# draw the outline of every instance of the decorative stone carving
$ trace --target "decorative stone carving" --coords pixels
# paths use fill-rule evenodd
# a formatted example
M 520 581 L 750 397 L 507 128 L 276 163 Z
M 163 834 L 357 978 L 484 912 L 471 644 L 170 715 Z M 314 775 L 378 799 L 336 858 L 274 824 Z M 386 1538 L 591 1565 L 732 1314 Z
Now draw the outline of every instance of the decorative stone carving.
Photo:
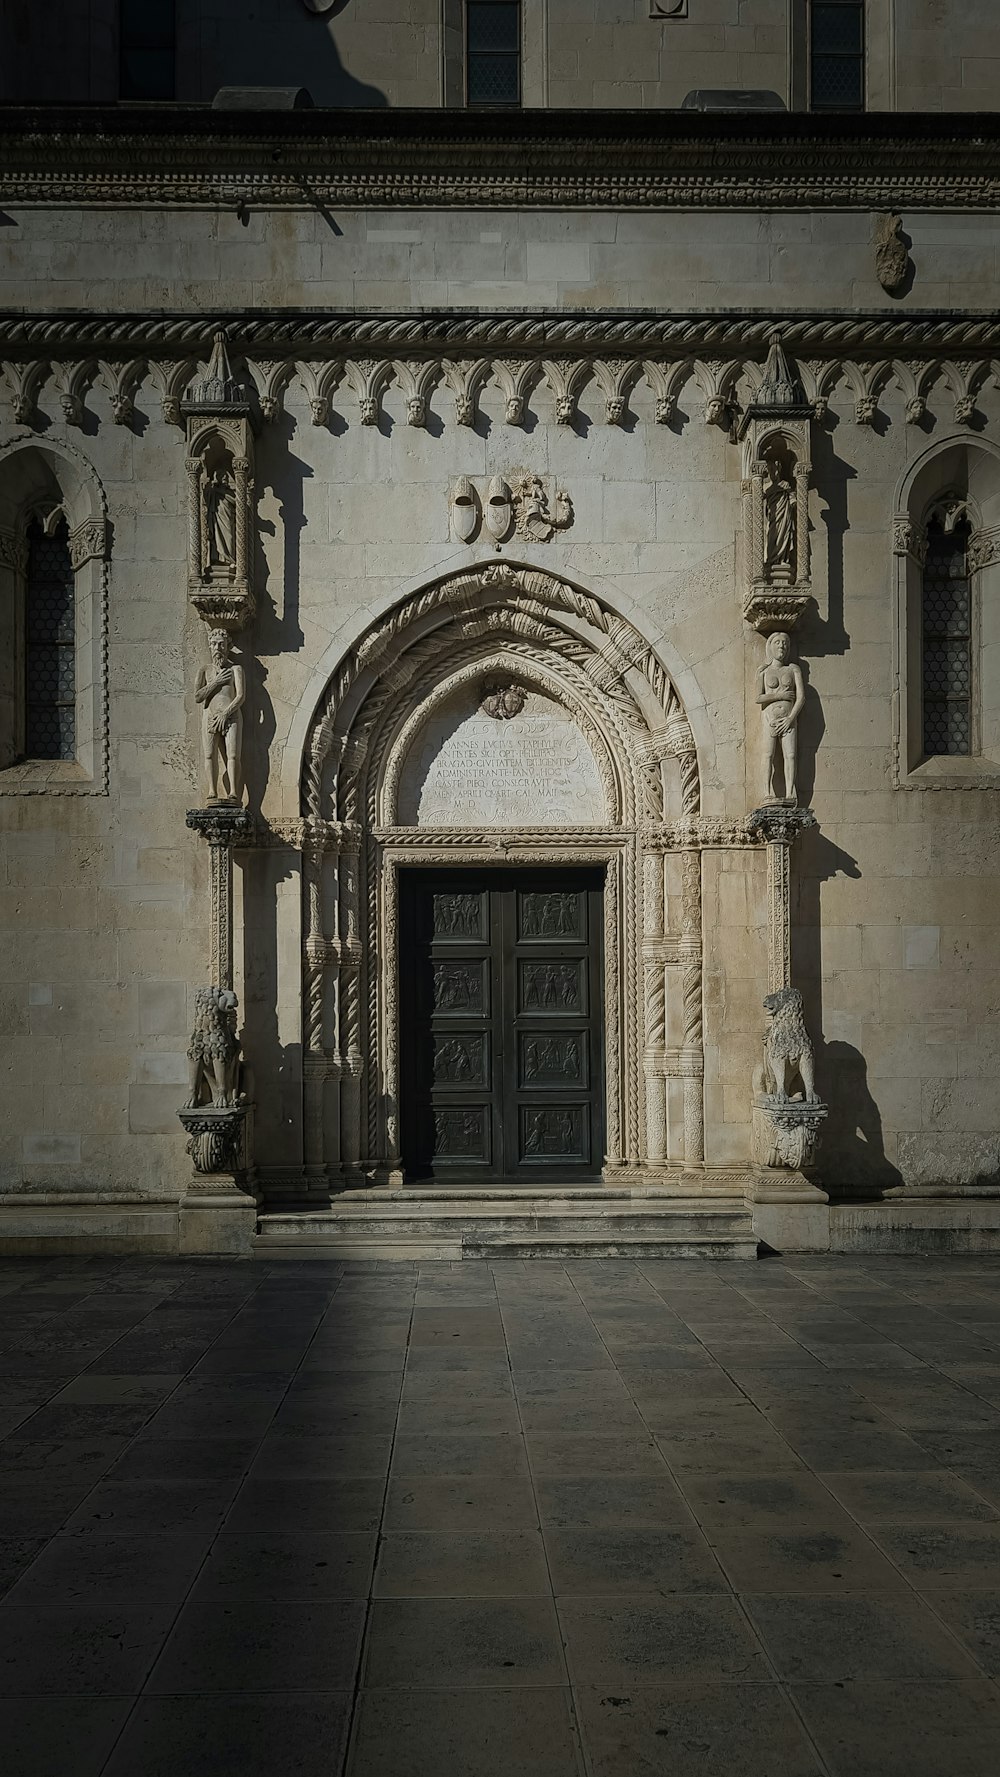
M 801 668 L 791 660 L 791 642 L 786 632 L 776 630 L 768 636 L 765 647 L 765 662 L 758 675 L 757 703 L 761 707 L 764 733 L 764 801 L 775 801 L 796 807 L 797 722 L 805 701 L 804 683 Z M 783 763 L 784 795 L 777 796 L 774 775 L 779 751 Z
M 871 426 L 875 419 L 877 411 L 877 400 L 875 396 L 866 394 L 859 397 L 855 403 L 855 424 L 864 427 Z
M 254 832 L 254 818 L 248 810 L 232 803 L 218 802 L 208 808 L 187 810 L 186 825 L 200 834 L 210 846 L 211 872 L 211 909 L 210 913 L 211 975 L 225 989 L 231 988 L 233 979 L 232 886 L 232 850 L 235 845 L 248 843 Z
M 237 1185 L 242 1185 L 248 1169 L 247 1138 L 250 1106 L 237 1106 L 227 1110 L 204 1109 L 194 1111 L 183 1108 L 177 1115 L 188 1135 L 186 1151 L 191 1158 L 196 1174 L 205 1176 L 226 1175 Z
M 508 720 L 520 714 L 523 709 L 527 696 L 527 687 L 515 682 L 504 683 L 496 680 L 488 680 L 484 683 L 482 700 L 479 707 L 485 713 L 496 720 Z
M 897 555 L 911 555 L 921 566 L 926 559 L 927 547 L 926 530 L 911 519 L 908 514 L 901 514 L 893 518 L 893 553 Z
M 765 1033 L 763 1059 L 754 1076 L 754 1093 L 788 1101 L 797 1095 L 793 1090 L 797 1082 L 801 1085 L 804 1101 L 816 1103 L 814 1053 L 804 1022 L 801 992 L 788 986 L 767 995 L 763 1003 L 772 1020 Z
M 453 485 L 450 498 L 452 531 L 459 541 L 475 542 L 483 529 L 497 543 L 515 534 L 531 542 L 548 542 L 558 531 L 568 528 L 573 522 L 573 507 L 568 493 L 555 485 L 554 480 L 529 471 L 513 470 L 509 480 L 497 475 L 478 488 L 470 477 L 462 476 Z
M 971 574 L 1000 561 L 1000 528 L 976 530 L 970 537 L 966 556 L 968 570 Z
M 229 988 L 210 986 L 197 989 L 195 1024 L 187 1052 L 190 1065 L 189 1078 L 189 1096 L 183 1109 L 193 1110 L 207 1103 L 218 1109 L 231 1109 L 238 1103 L 240 1083 L 240 1043 L 235 1031 L 235 1018 L 238 1002 L 236 994 Z
M 760 633 L 793 627 L 810 597 L 810 561 L 808 515 L 811 404 L 804 397 L 801 380 L 790 364 L 777 335 L 773 334 L 759 386 L 747 405 L 740 428 L 744 441 L 743 517 L 744 555 L 747 589 L 744 599 L 744 615 Z
M 512 519 L 512 499 L 511 490 L 507 482 L 501 476 L 495 476 L 490 479 L 485 501 L 484 512 L 486 529 L 495 541 L 502 541 L 507 535 L 511 527 Z
M 85 520 L 71 531 L 68 538 L 68 546 L 71 564 L 75 572 L 92 559 L 105 560 L 109 552 L 109 526 L 104 518 Z
M 556 489 L 554 512 L 541 476 L 530 474 L 521 477 L 517 482 L 514 493 L 514 521 L 517 535 L 533 541 L 548 541 L 557 530 L 568 528 L 573 518 L 573 507 L 568 495 L 563 489 Z
M 801 994 L 794 988 L 787 986 L 768 994 L 763 1003 L 772 1020 L 764 1037 L 762 1060 L 755 1071 L 752 1128 L 754 1163 L 761 1167 L 806 1172 L 814 1165 L 822 1123 L 827 1115 L 827 1107 L 819 1102 L 815 1089 L 813 1048 L 804 1024 Z
M 253 438 L 249 388 L 230 366 L 224 333 L 215 335 L 212 354 L 204 374 L 193 381 L 188 396 L 180 405 L 188 431 L 189 543 L 189 596 L 201 616 L 214 627 L 239 628 L 253 615 L 252 564 L 252 498 Z
M 906 281 L 911 268 L 911 263 L 902 235 L 902 219 L 898 213 L 889 212 L 880 216 L 876 220 L 873 238 L 876 275 L 881 286 L 888 293 L 895 294 Z
M 752 1109 L 752 1157 L 757 1167 L 807 1174 L 815 1167 L 823 1123 L 828 1115 L 828 1106 L 818 1103 L 787 1102 L 762 1096 L 755 1098 Z
M 210 669 L 199 668 L 195 692 L 196 702 L 203 707 L 202 729 L 204 762 L 208 795 L 212 801 L 241 802 L 243 793 L 242 760 L 243 707 L 246 694 L 244 668 L 230 659 L 230 641 L 226 630 L 214 629 L 209 632 Z

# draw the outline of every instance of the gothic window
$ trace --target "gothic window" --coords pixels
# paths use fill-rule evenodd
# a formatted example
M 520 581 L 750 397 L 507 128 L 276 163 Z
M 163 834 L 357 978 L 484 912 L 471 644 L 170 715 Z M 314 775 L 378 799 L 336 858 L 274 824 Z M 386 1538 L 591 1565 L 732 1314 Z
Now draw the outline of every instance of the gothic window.
M 469 106 L 501 107 L 518 106 L 521 102 L 521 33 L 520 0 L 466 0 L 466 97 Z
M 172 100 L 175 96 L 175 61 L 176 45 L 175 0 L 120 0 L 119 33 L 120 98 L 136 100 Z
M 27 571 L 25 628 L 24 749 L 27 759 L 74 760 L 76 752 L 76 628 L 74 575 L 68 548 L 68 527 L 63 519 L 49 536 L 36 519 L 27 530 Z
M 864 0 L 812 0 L 809 19 L 810 106 L 813 111 L 860 111 L 864 109 Z
M 934 518 L 928 525 L 922 601 L 922 695 L 923 751 L 926 758 L 972 753 L 972 627 L 971 590 L 967 556 L 970 528 L 966 521 L 956 522 L 950 530 Z

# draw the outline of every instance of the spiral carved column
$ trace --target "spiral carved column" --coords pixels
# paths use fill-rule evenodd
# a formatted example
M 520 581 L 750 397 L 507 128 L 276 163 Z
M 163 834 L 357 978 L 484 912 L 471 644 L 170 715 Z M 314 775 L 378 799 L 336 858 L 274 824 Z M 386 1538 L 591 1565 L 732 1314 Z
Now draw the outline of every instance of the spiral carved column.
M 684 1160 L 686 1166 L 701 1165 L 704 1160 L 704 1097 L 702 900 L 701 855 L 700 850 L 688 850 L 681 854 L 682 880 L 682 927 L 685 957 L 682 976 L 683 1034 L 680 1062 L 683 1078 Z
M 663 950 L 664 902 L 664 861 L 661 854 L 648 853 L 644 860 L 643 887 L 643 914 L 644 1042 L 643 1065 L 645 1084 L 646 1128 L 646 1160 L 653 1165 L 663 1165 L 666 1159 L 667 1143 L 665 1054 L 666 1044 L 666 1012 Z

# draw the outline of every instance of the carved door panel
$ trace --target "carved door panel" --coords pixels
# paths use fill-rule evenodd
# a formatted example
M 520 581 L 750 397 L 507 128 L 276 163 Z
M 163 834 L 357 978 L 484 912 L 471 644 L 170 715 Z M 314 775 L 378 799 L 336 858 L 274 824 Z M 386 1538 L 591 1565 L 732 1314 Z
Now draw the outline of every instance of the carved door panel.
M 412 872 L 403 876 L 401 975 L 402 1142 L 408 1179 L 445 1183 L 577 1181 L 599 1177 L 603 1154 L 601 891 L 599 875 L 583 871 Z

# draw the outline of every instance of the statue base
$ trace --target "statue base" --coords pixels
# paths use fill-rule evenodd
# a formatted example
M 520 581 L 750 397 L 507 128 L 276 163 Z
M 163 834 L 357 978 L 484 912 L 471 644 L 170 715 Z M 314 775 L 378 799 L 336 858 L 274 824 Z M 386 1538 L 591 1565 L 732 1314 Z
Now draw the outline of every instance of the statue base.
M 178 1117 L 188 1134 L 187 1150 L 196 1169 L 179 1206 L 179 1252 L 214 1256 L 251 1257 L 257 1219 L 257 1197 L 253 1187 L 252 1148 L 253 1106 L 245 1104 L 229 1108 L 203 1107 L 179 1110 Z
M 754 1096 L 752 1110 L 752 1156 L 755 1169 L 768 1173 L 808 1174 L 815 1164 L 822 1126 L 828 1114 L 828 1107 L 819 1101 L 810 1102 L 757 1092 Z

